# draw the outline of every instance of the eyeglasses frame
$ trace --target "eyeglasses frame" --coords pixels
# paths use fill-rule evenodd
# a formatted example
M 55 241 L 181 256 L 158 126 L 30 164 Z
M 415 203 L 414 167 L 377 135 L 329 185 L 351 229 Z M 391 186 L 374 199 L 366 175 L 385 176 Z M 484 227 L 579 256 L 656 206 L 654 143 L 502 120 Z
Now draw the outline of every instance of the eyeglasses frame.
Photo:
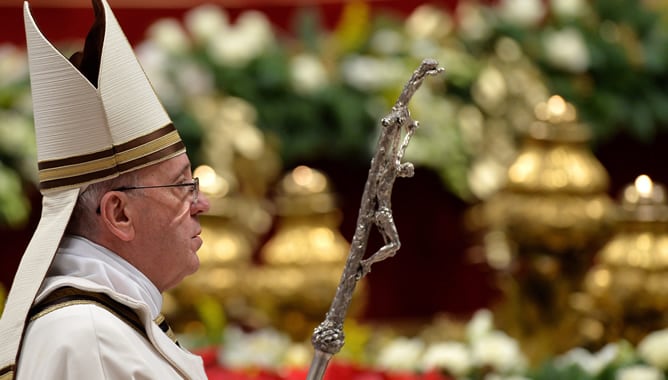
M 192 202 L 193 204 L 197 203 L 199 194 L 199 177 L 193 177 L 193 182 L 181 183 L 176 184 L 158 185 L 136 186 L 123 186 L 112 189 L 108 191 L 124 191 L 144 189 L 161 188 L 168 188 L 183 187 L 190 186 L 193 194 L 193 198 Z M 100 214 L 101 211 L 99 205 L 95 213 Z

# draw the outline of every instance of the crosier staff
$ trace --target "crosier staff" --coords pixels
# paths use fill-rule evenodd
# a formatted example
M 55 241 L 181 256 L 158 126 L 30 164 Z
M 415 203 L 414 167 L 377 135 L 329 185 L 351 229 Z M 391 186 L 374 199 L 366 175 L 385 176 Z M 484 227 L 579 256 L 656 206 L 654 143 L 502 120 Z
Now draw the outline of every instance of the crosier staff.
M 372 160 L 362 199 L 355 232 L 347 260 L 334 298 L 324 321 L 313 331 L 312 342 L 315 351 L 306 380 L 321 380 L 332 356 L 338 352 L 344 344 L 343 324 L 347 310 L 352 300 L 353 292 L 358 281 L 371 271 L 371 265 L 394 255 L 401 247 L 391 208 L 391 195 L 394 182 L 397 177 L 412 177 L 414 173 L 414 166 L 410 162 L 401 163 L 408 144 L 419 123 L 411 119 L 407 106 L 411 98 L 420 86 L 427 75 L 436 75 L 445 69 L 438 67 L 438 62 L 432 59 L 425 59 L 412 75 L 389 114 L 381 119 L 381 131 L 375 155 Z M 376 225 L 384 240 L 384 245 L 367 259 L 363 259 L 372 225 Z M 401 137 L 403 129 L 407 130 L 402 143 Z

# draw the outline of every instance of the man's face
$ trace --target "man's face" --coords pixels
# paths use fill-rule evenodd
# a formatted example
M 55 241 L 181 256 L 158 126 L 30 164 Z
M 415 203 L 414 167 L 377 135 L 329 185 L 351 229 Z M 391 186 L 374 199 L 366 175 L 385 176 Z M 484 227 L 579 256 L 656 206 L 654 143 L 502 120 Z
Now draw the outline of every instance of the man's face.
M 175 286 L 186 276 L 195 272 L 200 267 L 196 251 L 203 245 L 200 236 L 201 229 L 198 219 L 199 214 L 209 209 L 209 202 L 201 192 L 193 204 L 193 194 L 190 187 L 184 187 L 152 188 L 129 193 L 132 208 L 137 211 L 131 216 L 136 220 L 135 227 L 134 252 L 131 263 L 142 271 L 156 286 L 161 292 Z M 138 185 L 147 186 L 188 183 L 193 181 L 190 163 L 186 155 L 183 154 L 142 170 Z

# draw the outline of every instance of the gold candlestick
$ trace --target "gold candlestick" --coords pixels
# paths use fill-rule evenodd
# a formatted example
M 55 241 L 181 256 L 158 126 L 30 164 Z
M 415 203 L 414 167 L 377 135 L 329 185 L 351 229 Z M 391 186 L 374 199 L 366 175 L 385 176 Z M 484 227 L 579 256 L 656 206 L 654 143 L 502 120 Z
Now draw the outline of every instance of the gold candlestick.
M 267 322 L 287 333 L 295 340 L 304 340 L 310 335 L 329 305 L 331 296 L 335 291 L 350 244 L 338 230 L 343 216 L 337 205 L 337 200 L 326 175 L 320 171 L 303 165 L 295 168 L 285 175 L 278 184 L 273 198 L 276 208 L 275 230 L 271 237 L 259 250 L 260 265 L 252 269 L 247 284 L 254 307 L 265 316 Z M 361 286 L 355 296 L 355 313 L 363 306 L 365 286 Z
M 584 344 L 599 346 L 605 343 L 622 339 L 636 343 L 650 332 L 668 326 L 668 207 L 665 187 L 652 181 L 647 175 L 639 175 L 633 184 L 628 185 L 623 191 L 619 213 L 619 222 L 616 232 L 610 240 L 597 254 L 595 258 L 596 262 L 587 275 L 584 282 L 584 292 L 575 297 L 574 307 L 582 316 L 579 327 Z
M 565 350 L 573 346 L 573 324 L 568 304 L 571 293 L 579 289 L 583 277 L 590 266 L 592 256 L 610 234 L 613 219 L 612 200 L 607 196 L 608 179 L 607 172 L 590 151 L 587 144 L 589 137 L 588 129 L 577 121 L 575 108 L 558 96 L 554 96 L 535 107 L 536 121 L 530 126 L 528 135 L 517 157 L 508 170 L 506 187 L 486 204 L 486 213 L 495 237 L 503 236 L 508 244 L 496 246 L 510 247 L 510 255 L 505 268 L 499 268 L 499 283 L 506 297 L 498 311 L 500 324 L 524 343 L 533 359 L 537 361 L 553 353 Z M 494 249 L 490 245 L 488 256 L 494 257 Z

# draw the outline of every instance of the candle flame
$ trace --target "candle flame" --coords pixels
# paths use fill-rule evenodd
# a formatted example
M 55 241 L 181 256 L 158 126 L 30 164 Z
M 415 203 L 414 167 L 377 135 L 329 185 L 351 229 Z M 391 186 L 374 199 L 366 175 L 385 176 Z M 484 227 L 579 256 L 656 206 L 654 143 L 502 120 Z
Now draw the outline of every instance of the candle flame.
M 577 114 L 573 105 L 565 100 L 564 98 L 558 95 L 552 95 L 547 101 L 538 103 L 534 108 L 534 113 L 539 120 L 556 123 L 576 121 Z
M 561 116 L 566 112 L 566 102 L 562 97 L 557 95 L 552 95 L 548 100 L 547 104 L 549 111 L 552 115 Z
M 637 177 L 634 184 L 639 195 L 645 197 L 650 197 L 653 191 L 653 183 L 649 176 L 643 174 Z
M 326 191 L 328 179 L 320 172 L 305 165 L 300 165 L 292 170 L 290 178 L 284 180 L 288 182 L 293 181 L 294 185 L 286 184 L 290 187 L 296 186 L 301 189 L 300 191 L 305 191 L 309 193 L 316 193 Z M 292 191 L 297 191 L 295 187 Z

